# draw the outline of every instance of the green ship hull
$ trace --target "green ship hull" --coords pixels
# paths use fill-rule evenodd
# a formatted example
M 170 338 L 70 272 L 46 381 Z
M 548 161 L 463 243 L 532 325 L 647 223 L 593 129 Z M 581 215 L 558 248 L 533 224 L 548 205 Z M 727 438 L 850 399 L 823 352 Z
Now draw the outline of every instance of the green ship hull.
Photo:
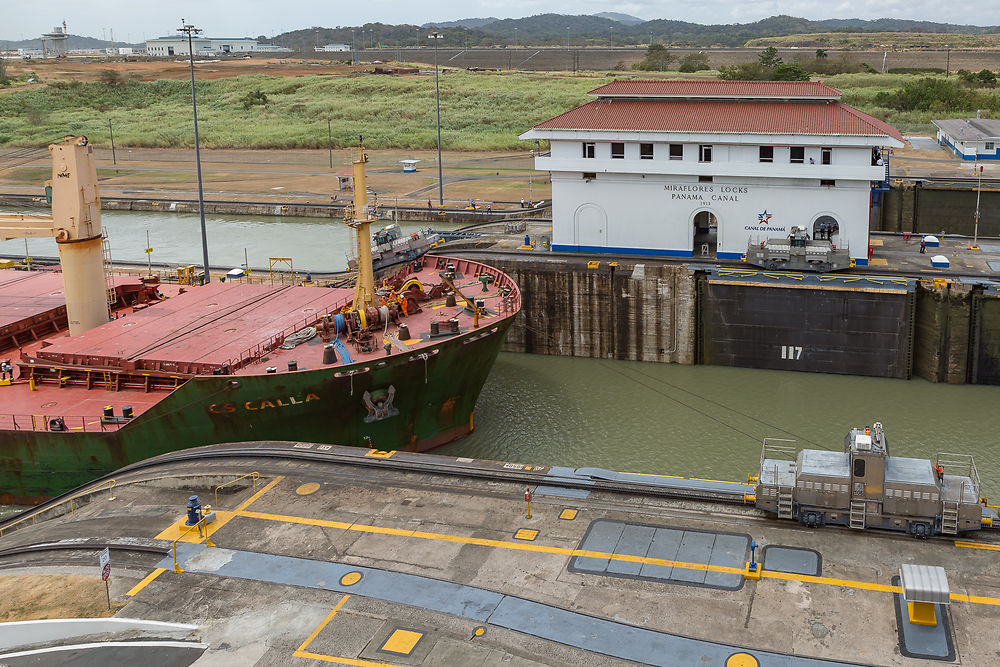
M 30 503 L 70 490 L 133 462 L 180 449 L 219 443 L 267 440 L 297 441 L 371 447 L 383 450 L 425 451 L 453 440 L 473 430 L 472 411 L 515 315 L 509 315 L 488 325 L 413 352 L 394 354 L 381 360 L 277 375 L 221 376 L 208 375 L 192 378 L 150 409 L 116 431 L 94 432 L 7 431 L 0 435 L 0 503 Z M 376 414 L 365 404 L 366 391 L 372 396 L 390 396 L 391 408 Z

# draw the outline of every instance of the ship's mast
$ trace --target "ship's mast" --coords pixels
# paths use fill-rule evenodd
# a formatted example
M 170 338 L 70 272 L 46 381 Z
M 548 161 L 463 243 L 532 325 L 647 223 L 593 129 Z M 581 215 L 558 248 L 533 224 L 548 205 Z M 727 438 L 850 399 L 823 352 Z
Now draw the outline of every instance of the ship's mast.
M 358 159 L 353 162 L 353 187 L 354 193 L 353 220 L 348 220 L 347 224 L 355 229 L 357 238 L 357 263 L 358 269 L 353 306 L 354 310 L 363 310 L 375 304 L 374 279 L 371 246 L 370 225 L 373 221 L 372 214 L 368 207 L 365 167 L 367 160 L 362 141 L 360 139 Z

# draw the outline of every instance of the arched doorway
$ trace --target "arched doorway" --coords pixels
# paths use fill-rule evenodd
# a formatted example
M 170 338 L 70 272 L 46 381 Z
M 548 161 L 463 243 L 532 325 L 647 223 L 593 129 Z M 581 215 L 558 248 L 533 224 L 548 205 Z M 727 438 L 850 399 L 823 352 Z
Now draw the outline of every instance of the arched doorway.
M 605 211 L 598 205 L 588 203 L 582 205 L 575 211 L 574 220 L 575 241 L 578 247 L 607 247 L 607 217 Z
M 837 219 L 830 215 L 824 214 L 817 217 L 812 224 L 811 236 L 813 240 L 830 240 L 835 246 L 840 246 L 839 223 Z
M 694 257 L 705 256 L 713 256 L 717 253 L 718 241 L 718 217 L 712 212 L 705 209 L 694 214 L 693 223 L 694 230 L 693 237 L 693 253 Z

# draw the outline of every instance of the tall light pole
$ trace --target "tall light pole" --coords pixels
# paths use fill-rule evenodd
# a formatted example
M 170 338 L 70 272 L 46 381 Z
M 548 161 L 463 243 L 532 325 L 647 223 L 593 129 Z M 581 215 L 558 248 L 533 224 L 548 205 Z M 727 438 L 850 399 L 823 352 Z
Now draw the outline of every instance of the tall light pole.
M 199 139 L 193 59 L 193 35 L 203 32 L 189 24 L 184 23 L 182 18 L 182 27 L 177 31 L 187 35 L 189 46 L 189 59 L 194 130 L 196 154 L 196 166 L 198 186 L 198 196 L 201 232 L 203 251 L 203 268 L 205 283 L 210 282 L 209 261 L 204 205 L 202 173 L 200 159 L 200 144 Z
M 570 27 L 566 25 L 566 46 L 567 50 L 569 49 L 570 33 Z
M 978 228 L 980 217 L 980 206 L 981 184 L 981 179 L 983 171 L 983 167 L 980 165 L 977 171 L 977 199 L 975 215 L 974 240 L 973 239 L 972 249 L 978 249 Z
M 514 26 L 514 46 L 516 49 L 518 45 L 518 41 L 517 34 L 518 28 Z
M 439 182 L 439 205 L 443 206 L 443 173 L 442 164 L 441 141 L 440 106 L 439 78 L 438 65 L 438 40 L 443 39 L 444 35 L 436 32 L 427 37 L 433 40 L 434 46 L 435 79 L 436 101 L 437 131 L 437 146 L 438 160 Z

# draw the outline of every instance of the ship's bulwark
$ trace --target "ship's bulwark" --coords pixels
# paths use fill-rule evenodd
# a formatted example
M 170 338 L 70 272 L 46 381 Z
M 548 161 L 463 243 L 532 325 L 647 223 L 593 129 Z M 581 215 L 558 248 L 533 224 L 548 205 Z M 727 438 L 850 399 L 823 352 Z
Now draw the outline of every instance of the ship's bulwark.
M 0 448 L 0 503 L 29 503 L 61 493 L 134 462 L 172 451 L 209 444 L 257 440 L 284 440 L 362 446 L 388 450 L 426 451 L 470 432 L 472 412 L 512 321 L 513 316 L 489 321 L 461 336 L 411 352 L 395 352 L 381 360 L 343 367 L 338 365 L 277 375 L 201 376 L 191 380 L 121 429 L 111 432 L 74 432 L 14 431 L 4 433 Z

